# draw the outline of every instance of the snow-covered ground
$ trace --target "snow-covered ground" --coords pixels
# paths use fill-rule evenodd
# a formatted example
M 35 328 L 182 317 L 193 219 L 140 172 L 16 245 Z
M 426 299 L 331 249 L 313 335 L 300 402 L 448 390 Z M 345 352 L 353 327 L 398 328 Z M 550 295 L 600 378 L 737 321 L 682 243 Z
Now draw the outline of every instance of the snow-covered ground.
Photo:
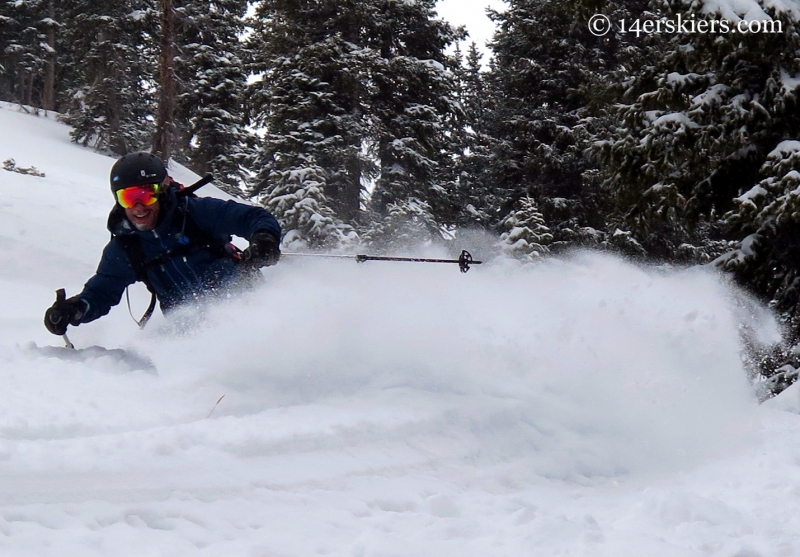
M 110 356 L 73 362 L 37 355 L 29 345 L 61 345 L 42 325 L 43 314 L 60 286 L 75 295 L 93 271 L 108 236 L 104 222 L 113 201 L 106 181 L 113 159 L 70 143 L 65 125 L 1 105 L 0 159 L 44 171 L 44 179 L 0 170 L 0 556 L 43 556 L 435 556 L 792 557 L 800 553 L 800 390 L 793 388 L 761 407 L 754 400 L 739 359 L 738 323 L 747 315 L 728 286 L 709 272 L 646 270 L 611 257 L 588 253 L 527 267 L 497 260 L 461 275 L 454 266 L 287 258 L 266 272 L 262 289 L 209 308 L 190 331 L 159 315 L 140 332 L 122 304 L 100 321 L 69 330 L 76 347 L 122 347 L 149 356 L 159 371 L 132 370 Z M 148 304 L 145 290 L 137 287 L 132 295 L 135 314 Z M 774 336 L 774 323 L 761 311 L 762 334 Z M 181 168 L 176 177 L 190 183 L 192 176 Z

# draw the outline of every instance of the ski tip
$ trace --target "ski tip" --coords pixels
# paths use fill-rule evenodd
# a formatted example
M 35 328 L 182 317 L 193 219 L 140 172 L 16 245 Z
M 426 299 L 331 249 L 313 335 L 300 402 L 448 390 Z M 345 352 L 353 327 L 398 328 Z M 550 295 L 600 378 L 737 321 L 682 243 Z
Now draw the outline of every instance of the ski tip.
M 28 351 L 40 357 L 55 358 L 63 361 L 79 363 L 108 364 L 108 371 L 123 372 L 139 371 L 151 374 L 157 374 L 157 369 L 150 359 L 133 351 L 119 348 L 109 349 L 98 346 L 91 346 L 87 348 L 71 349 L 64 346 L 39 346 L 34 342 L 30 342 L 27 346 Z

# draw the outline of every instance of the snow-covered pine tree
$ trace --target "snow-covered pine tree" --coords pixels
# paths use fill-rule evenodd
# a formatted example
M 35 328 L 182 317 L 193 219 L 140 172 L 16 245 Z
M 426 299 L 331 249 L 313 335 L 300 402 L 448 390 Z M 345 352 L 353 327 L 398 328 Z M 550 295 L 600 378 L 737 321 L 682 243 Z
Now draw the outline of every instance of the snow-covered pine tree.
M 247 74 L 242 36 L 245 30 L 244 17 L 248 4 L 247 0 L 176 0 L 178 35 L 176 70 L 179 82 L 176 122 L 178 134 L 176 148 L 177 155 L 199 174 L 212 173 L 222 186 L 231 193 L 240 194 L 248 176 L 246 168 L 252 137 L 246 128 L 246 102 Z
M 506 11 L 489 13 L 498 26 L 490 46 L 494 53 L 488 76 L 493 107 L 477 130 L 493 138 L 492 157 L 487 159 L 487 183 L 501 202 L 495 225 L 512 210 L 519 199 L 528 196 L 535 198 L 557 242 L 594 242 L 605 225 L 603 201 L 598 188 L 597 165 L 584 154 L 603 126 L 603 109 L 612 101 L 615 88 L 624 77 L 616 69 L 646 41 L 615 30 L 602 37 L 593 36 L 588 26 L 589 18 L 599 11 L 613 19 L 638 17 L 647 5 L 647 0 L 622 0 L 600 4 L 578 0 L 510 0 Z
M 65 121 L 73 126 L 72 138 L 75 142 L 107 149 L 120 155 L 133 150 L 150 148 L 153 128 L 154 99 L 157 38 L 157 10 L 153 0 L 69 0 L 69 25 L 64 28 L 65 41 L 71 45 L 70 71 L 74 73 L 76 82 L 67 92 L 68 97 Z
M 714 261 L 715 265 L 735 276 L 738 282 L 746 287 L 775 310 L 784 326 L 786 344 L 774 346 L 764 346 L 757 342 L 755 334 L 745 330 L 744 338 L 748 357 L 754 372 L 767 380 L 760 385 L 762 397 L 776 394 L 796 381 L 800 367 L 800 355 L 795 347 L 800 341 L 800 140 L 787 140 L 781 142 L 768 156 L 760 171 L 763 179 L 734 200 L 735 208 L 725 216 L 731 235 L 740 239 L 732 250 Z
M 740 239 L 734 250 L 717 259 L 715 263 L 721 268 L 734 274 L 738 280 L 771 304 L 789 325 L 796 341 L 800 341 L 800 140 L 787 140 L 780 143 L 769 155 L 759 171 L 764 178 L 743 194 L 734 199 L 735 208 L 724 216 L 731 229 L 731 234 Z
M 753 3 L 746 8 L 724 3 L 726 13 L 708 12 L 704 2 L 684 3 L 676 0 L 659 4 L 662 15 L 675 21 L 679 13 L 683 21 L 705 21 L 707 30 L 711 21 L 729 18 L 771 19 L 782 26 L 782 33 L 681 33 L 670 36 L 669 47 L 655 64 L 642 66 L 629 88 L 630 99 L 618 108 L 618 125 L 610 140 L 598 144 L 615 208 L 614 224 L 633 233 L 649 254 L 666 259 L 677 259 L 690 252 L 695 260 L 712 257 L 723 244 L 715 234 L 720 216 L 733 208 L 734 199 L 752 188 L 768 155 L 782 139 L 799 137 L 800 126 L 795 77 L 800 71 L 800 36 L 797 25 L 798 9 L 792 5 L 775 3 L 761 13 Z
M 275 199 L 286 199 L 286 188 L 296 187 L 296 193 L 289 197 L 304 205 L 303 211 L 318 207 L 320 219 L 333 224 L 326 229 L 331 236 L 325 240 L 318 230 L 298 229 L 297 234 L 313 246 L 333 243 L 352 237 L 350 224 L 358 220 L 364 183 L 374 174 L 374 164 L 368 155 L 371 121 L 366 101 L 371 83 L 368 72 L 377 54 L 360 43 L 365 19 L 370 19 L 372 7 L 364 2 L 335 0 L 309 1 L 266 0 L 258 5 L 252 24 L 253 30 L 249 43 L 253 54 L 252 70 L 263 78 L 252 85 L 249 94 L 253 122 L 267 131 L 251 166 L 257 170 L 253 192 L 264 200 L 266 205 L 280 208 L 275 216 L 283 220 L 290 209 L 285 203 L 275 204 Z M 307 203 L 301 195 L 314 192 L 313 203 Z
M 20 0 L 0 3 L 0 98 L 47 110 L 55 110 L 55 78 L 57 46 L 57 30 L 63 24 L 64 6 L 55 0 Z
M 289 249 L 313 249 L 338 248 L 355 242 L 358 238 L 354 230 L 337 219 L 324 192 L 325 172 L 311 161 L 307 161 L 301 168 L 277 171 L 269 178 L 272 185 L 270 193 L 263 200 L 264 206 L 279 218 L 284 232 L 283 245 Z
M 454 28 L 436 15 L 435 0 L 419 0 L 412 3 L 393 0 L 372 0 L 373 18 L 365 35 L 366 44 L 379 54 L 369 72 L 374 86 L 370 99 L 370 112 L 375 122 L 373 133 L 380 169 L 380 174 L 371 198 L 371 209 L 385 216 L 390 205 L 409 205 L 412 199 L 428 202 L 433 215 L 452 213 L 448 193 L 440 182 L 447 181 L 447 172 L 442 172 L 442 166 L 452 164 L 452 144 L 448 136 L 460 120 L 457 86 L 452 71 L 457 63 L 444 51 L 450 44 L 464 36 L 464 30 Z
M 458 64 L 454 71 L 461 110 L 461 120 L 450 134 L 454 159 L 452 164 L 444 165 L 443 171 L 452 173 L 452 185 L 447 189 L 453 212 L 452 216 L 439 215 L 439 218 L 458 227 L 486 228 L 500 220 L 494 213 L 500 203 L 488 172 L 492 155 L 492 138 L 482 131 L 488 129 L 485 120 L 492 113 L 493 103 L 486 80 L 486 73 L 482 71 L 482 54 L 474 42 L 469 45 L 465 59 L 461 60 L 460 49 L 456 49 L 455 59 Z
M 8 15 L 2 19 L 4 33 L 3 58 L 4 75 L 8 76 L 4 89 L 6 99 L 31 106 L 35 79 L 40 74 L 44 62 L 41 47 L 41 34 L 33 25 L 31 10 L 28 4 L 23 4 L 19 7 L 6 3 L 5 10 Z
M 525 261 L 531 261 L 536 260 L 549 253 L 548 244 L 552 242 L 553 236 L 548 228 L 535 200 L 529 196 L 519 199 L 519 209 L 514 211 L 505 218 L 501 225 L 505 231 L 501 236 L 498 245 L 506 255 Z
M 10 52 L 8 52 L 8 46 L 17 36 L 15 30 L 16 22 L 11 6 L 6 2 L 0 2 L 0 100 L 9 101 L 13 98 L 13 92 L 17 81 L 13 72 L 14 66 L 14 62 Z
M 273 0 L 258 5 L 251 44 L 256 52 L 254 69 L 265 73 L 251 95 L 255 118 L 268 132 L 255 167 L 261 169 L 255 191 L 270 190 L 270 178 L 281 177 L 286 171 L 303 170 L 312 159 L 324 180 L 324 193 L 339 220 L 355 224 L 359 219 L 366 181 L 376 176 L 375 160 L 381 168 L 370 204 L 381 222 L 389 205 L 411 204 L 412 198 L 428 202 L 434 215 L 450 210 L 450 201 L 437 175 L 444 163 L 450 163 L 448 129 L 455 124 L 452 115 L 459 111 L 452 75 L 447 69 L 452 62 L 443 49 L 460 34 L 435 16 L 433 0 L 402 2 L 395 0 L 332 0 L 292 2 Z
M 431 207 L 427 202 L 414 197 L 410 197 L 401 201 L 389 204 L 383 215 L 375 215 L 375 219 L 362 235 L 361 239 L 364 244 L 381 252 L 394 252 L 405 251 L 411 246 L 428 245 L 442 240 L 441 225 L 432 213 Z

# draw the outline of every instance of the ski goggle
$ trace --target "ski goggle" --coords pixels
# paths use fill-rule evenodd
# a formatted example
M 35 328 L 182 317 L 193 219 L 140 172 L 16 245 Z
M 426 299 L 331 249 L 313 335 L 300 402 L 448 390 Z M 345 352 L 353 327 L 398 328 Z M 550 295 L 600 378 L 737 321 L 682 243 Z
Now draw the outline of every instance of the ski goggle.
M 122 189 L 116 191 L 116 197 L 119 204 L 126 209 L 131 209 L 138 201 L 144 205 L 152 205 L 158 200 L 158 196 L 160 192 L 160 184 L 148 184 L 146 185 L 137 185 Z

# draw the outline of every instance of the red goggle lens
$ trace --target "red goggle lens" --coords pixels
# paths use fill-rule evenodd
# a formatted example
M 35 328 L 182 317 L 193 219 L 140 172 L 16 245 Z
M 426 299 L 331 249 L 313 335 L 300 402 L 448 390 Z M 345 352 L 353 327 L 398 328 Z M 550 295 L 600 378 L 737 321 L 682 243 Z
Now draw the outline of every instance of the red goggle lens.
M 126 209 L 131 209 L 138 201 L 144 205 L 152 205 L 157 201 L 160 188 L 160 184 L 150 184 L 146 185 L 141 185 L 133 186 L 116 191 L 117 200 L 122 207 Z

